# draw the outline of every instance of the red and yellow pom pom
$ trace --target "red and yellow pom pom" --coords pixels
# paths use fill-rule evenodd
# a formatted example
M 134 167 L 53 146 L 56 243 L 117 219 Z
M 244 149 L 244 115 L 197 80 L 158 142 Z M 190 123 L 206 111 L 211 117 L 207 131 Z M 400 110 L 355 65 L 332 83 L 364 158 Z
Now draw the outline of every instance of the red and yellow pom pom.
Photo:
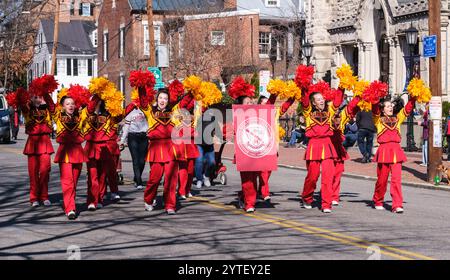
M 417 102 L 422 103 L 427 103 L 430 101 L 432 94 L 430 88 L 426 86 L 424 81 L 422 79 L 414 78 L 410 81 L 410 82 L 407 88 L 408 93 L 411 97 L 416 98 Z
M 199 90 L 201 86 L 202 80 L 200 77 L 193 75 L 192 75 L 188 77 L 183 81 L 183 85 L 186 91 L 193 96 L 195 100 L 200 101 L 202 98 L 201 93 L 200 95 Z
M 232 82 L 229 87 L 228 93 L 231 98 L 236 99 L 241 96 L 245 96 L 253 98 L 255 95 L 255 88 L 253 85 L 246 83 L 244 79 L 240 76 L 235 78 Z
M 369 81 L 365 80 L 358 80 L 354 85 L 353 90 L 352 88 L 353 94 L 353 96 L 356 97 L 360 96 L 361 97 L 364 91 L 369 87 L 370 83 Z
M 175 103 L 183 96 L 185 91 L 184 88 L 183 84 L 178 80 L 177 79 L 170 83 L 170 84 L 168 88 L 169 90 L 170 101 L 171 103 Z
M 339 68 L 337 69 L 336 74 L 339 79 L 340 79 L 340 83 L 339 86 L 341 89 L 352 90 L 357 81 L 357 77 L 353 76 L 353 72 L 350 65 L 346 64 L 344 64 Z
M 130 72 L 130 76 L 129 79 L 131 87 L 136 88 L 153 88 L 155 85 L 156 81 L 153 73 L 148 71 L 135 70 Z
M 388 93 L 388 85 L 385 83 L 378 81 L 373 81 L 366 89 L 363 93 L 362 95 L 362 99 L 367 102 L 373 104 L 377 104 L 381 98 L 384 98 Z
M 105 107 L 108 112 L 114 117 L 121 115 L 123 112 L 123 104 L 124 98 L 123 93 L 117 90 L 115 84 L 103 77 L 98 78 L 93 78 L 90 83 L 89 90 L 92 94 L 96 94 L 99 98 L 105 102 Z
M 53 75 L 43 75 L 42 77 L 34 79 L 30 84 L 29 89 L 31 95 L 38 96 L 42 96 L 53 93 L 58 87 L 59 85 L 55 79 Z
M 75 105 L 78 108 L 87 106 L 92 95 L 91 94 L 87 88 L 78 84 L 74 84 L 76 85 L 71 85 L 69 89 L 68 90 L 68 95 L 72 98 L 74 99 Z
M 215 104 L 220 103 L 222 99 L 222 92 L 217 88 L 216 84 L 215 84 L 211 82 L 202 82 L 199 90 L 200 94 L 202 97 L 202 103 L 203 107 L 208 107 Z
M 270 94 L 275 95 L 280 99 L 282 100 L 287 99 L 293 97 L 292 94 L 295 92 L 290 92 L 287 87 L 287 85 L 284 81 L 277 79 L 273 80 L 270 80 L 269 84 L 267 86 L 267 90 Z
M 309 87 L 309 94 L 311 94 L 315 92 L 317 92 L 321 93 L 325 100 L 328 101 L 332 101 L 334 98 L 333 94 L 336 92 L 332 92 L 330 87 L 329 84 L 324 81 L 319 81 L 319 82 Z
M 297 85 L 300 89 L 304 91 L 307 90 L 310 85 L 311 85 L 314 74 L 314 68 L 313 66 L 299 65 L 296 71 L 296 75 L 294 80 Z
M 302 91 L 297 85 L 294 81 L 288 81 L 286 84 L 287 88 L 287 92 L 288 90 L 290 93 L 289 95 L 295 99 L 295 100 L 300 101 L 302 97 Z

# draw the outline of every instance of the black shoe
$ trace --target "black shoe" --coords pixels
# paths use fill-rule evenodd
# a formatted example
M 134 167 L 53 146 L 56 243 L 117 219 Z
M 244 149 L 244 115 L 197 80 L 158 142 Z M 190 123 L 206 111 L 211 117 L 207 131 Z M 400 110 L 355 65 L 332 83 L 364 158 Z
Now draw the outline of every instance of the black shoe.
M 361 163 L 367 163 L 367 159 L 365 156 L 361 161 Z

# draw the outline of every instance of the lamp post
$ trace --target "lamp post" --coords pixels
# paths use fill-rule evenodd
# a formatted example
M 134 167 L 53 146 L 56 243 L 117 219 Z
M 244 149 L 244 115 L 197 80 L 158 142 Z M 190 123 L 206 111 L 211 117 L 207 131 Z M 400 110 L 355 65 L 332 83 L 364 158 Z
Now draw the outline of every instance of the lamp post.
M 277 41 L 273 38 L 273 34 L 272 33 L 271 43 L 271 47 L 269 53 L 269 58 L 271 63 L 272 69 L 272 79 L 276 78 L 275 77 L 275 63 L 277 59 Z
M 302 49 L 303 54 L 306 58 L 307 60 L 307 64 L 309 67 L 310 63 L 310 60 L 312 56 L 312 50 L 313 46 L 307 40 L 305 44 L 303 44 Z
M 406 30 L 406 37 L 410 52 L 410 63 L 409 82 L 414 78 L 414 62 L 413 64 L 414 56 L 414 51 L 417 43 L 418 37 L 418 30 L 411 25 L 411 27 Z M 408 117 L 407 122 L 407 151 L 409 152 L 418 151 L 416 144 L 414 140 L 414 116 L 412 112 Z

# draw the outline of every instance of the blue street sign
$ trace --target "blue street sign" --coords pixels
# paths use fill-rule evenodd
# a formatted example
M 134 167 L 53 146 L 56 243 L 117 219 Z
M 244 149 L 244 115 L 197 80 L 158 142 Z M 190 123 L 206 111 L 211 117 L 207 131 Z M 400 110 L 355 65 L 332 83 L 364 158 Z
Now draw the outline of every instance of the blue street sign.
M 433 35 L 429 36 L 424 36 L 423 39 L 423 49 L 424 57 L 436 57 L 437 55 L 437 35 Z
M 148 67 L 148 71 L 152 72 L 154 75 L 156 82 L 155 87 L 156 91 L 158 89 L 164 88 L 165 86 L 163 82 L 163 80 L 162 71 L 157 67 Z

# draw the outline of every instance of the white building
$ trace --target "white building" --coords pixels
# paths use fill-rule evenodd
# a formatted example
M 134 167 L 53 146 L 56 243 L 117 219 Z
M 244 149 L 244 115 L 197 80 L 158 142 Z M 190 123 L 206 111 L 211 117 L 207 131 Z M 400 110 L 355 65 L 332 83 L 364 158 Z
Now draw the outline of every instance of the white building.
M 87 87 L 92 77 L 97 77 L 97 29 L 94 23 L 87 21 L 74 20 L 69 22 L 61 22 L 59 26 L 59 35 L 57 53 L 57 62 L 55 76 L 60 85 L 59 88 L 68 87 L 72 84 L 79 84 Z M 54 26 L 53 20 L 41 20 L 39 30 L 36 38 L 35 49 L 35 54 L 32 62 L 28 68 L 28 81 L 45 74 L 49 74 L 51 65 L 52 57 Z

